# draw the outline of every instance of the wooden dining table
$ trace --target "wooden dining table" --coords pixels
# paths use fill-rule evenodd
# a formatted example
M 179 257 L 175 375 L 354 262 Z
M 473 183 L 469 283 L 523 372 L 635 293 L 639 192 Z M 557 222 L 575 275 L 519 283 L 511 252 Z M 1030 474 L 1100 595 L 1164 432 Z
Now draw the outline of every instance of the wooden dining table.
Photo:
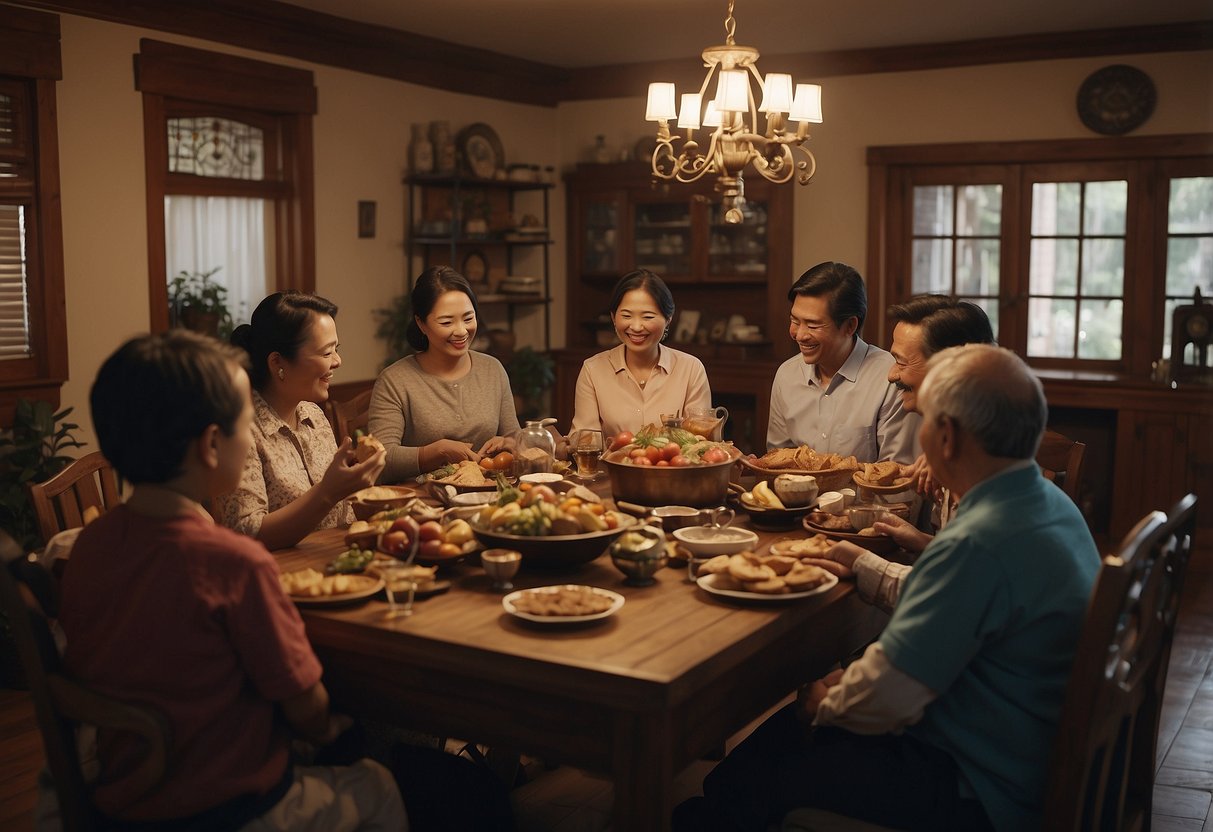
M 625 605 L 608 618 L 581 624 L 538 624 L 509 615 L 482 569 L 465 561 L 439 573 L 452 582 L 449 591 L 416 601 L 410 617 L 388 617 L 389 604 L 379 597 L 355 606 L 306 607 L 301 610 L 312 645 L 323 664 L 334 707 L 349 714 L 434 734 L 460 737 L 509 748 L 611 777 L 614 783 L 613 829 L 630 832 L 667 829 L 672 809 L 672 780 L 683 767 L 708 753 L 806 681 L 820 677 L 842 659 L 878 635 L 888 616 L 860 599 L 849 580 L 817 596 L 798 600 L 738 601 L 712 595 L 688 580 L 686 567 L 660 569 L 652 586 L 629 586 L 606 554 L 585 565 L 557 571 L 524 567 L 513 580 L 518 588 L 570 583 L 602 587 L 624 595 Z M 275 552 L 282 569 L 320 568 L 345 549 L 342 529 L 315 531 L 295 547 Z M 787 533 L 759 532 L 759 550 Z M 744 514 L 733 525 L 748 525 Z

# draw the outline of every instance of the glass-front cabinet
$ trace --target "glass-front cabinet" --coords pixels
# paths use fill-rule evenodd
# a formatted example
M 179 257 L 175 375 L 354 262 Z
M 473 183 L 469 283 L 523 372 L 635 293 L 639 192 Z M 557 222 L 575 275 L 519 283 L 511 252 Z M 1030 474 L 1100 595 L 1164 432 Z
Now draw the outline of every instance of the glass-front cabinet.
M 623 202 L 622 194 L 596 196 L 585 201 L 583 209 L 580 242 L 580 271 L 584 274 L 613 274 L 618 270 L 620 259 L 619 225 Z

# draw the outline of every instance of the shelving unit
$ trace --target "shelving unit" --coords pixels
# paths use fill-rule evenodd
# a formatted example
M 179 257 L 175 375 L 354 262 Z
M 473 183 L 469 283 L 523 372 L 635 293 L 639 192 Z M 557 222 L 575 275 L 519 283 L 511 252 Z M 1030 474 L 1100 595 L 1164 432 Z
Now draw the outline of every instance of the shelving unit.
M 550 288 L 550 192 L 554 185 L 546 182 L 477 178 L 459 175 L 424 174 L 405 177 L 407 196 L 406 252 L 409 258 L 409 290 L 415 275 L 411 266 L 414 257 L 422 260 L 422 269 L 445 263 L 462 272 L 471 281 L 481 307 L 504 307 L 509 328 L 514 329 L 516 309 L 543 308 L 543 351 L 549 350 L 551 341 Z M 539 293 L 512 293 L 500 290 L 505 277 L 539 277 Z M 535 222 L 520 227 L 519 220 L 529 215 Z M 468 221 L 481 225 L 469 234 Z M 483 275 L 476 273 L 482 265 Z

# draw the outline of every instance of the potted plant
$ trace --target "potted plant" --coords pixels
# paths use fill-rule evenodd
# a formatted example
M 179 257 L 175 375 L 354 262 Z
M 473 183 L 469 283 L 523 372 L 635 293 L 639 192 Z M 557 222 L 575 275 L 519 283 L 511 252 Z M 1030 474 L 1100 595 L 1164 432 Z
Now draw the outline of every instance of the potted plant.
M 83 447 L 72 432 L 80 426 L 63 420 L 73 411 L 70 407 L 55 414 L 49 402 L 17 399 L 12 427 L 0 433 L 0 523 L 26 551 L 30 551 L 45 543 L 38 535 L 36 519 L 25 484 L 42 482 L 61 471 L 73 458 L 62 454 L 63 449 Z
M 222 267 L 217 267 L 206 272 L 194 272 L 182 271 L 169 282 L 169 296 L 171 324 L 213 336 L 225 338 L 231 334 L 232 320 L 227 304 L 227 288 L 210 278 Z
M 554 362 L 548 355 L 535 351 L 529 345 L 514 352 L 506 367 L 520 420 L 539 418 L 544 405 L 544 395 L 554 382 Z

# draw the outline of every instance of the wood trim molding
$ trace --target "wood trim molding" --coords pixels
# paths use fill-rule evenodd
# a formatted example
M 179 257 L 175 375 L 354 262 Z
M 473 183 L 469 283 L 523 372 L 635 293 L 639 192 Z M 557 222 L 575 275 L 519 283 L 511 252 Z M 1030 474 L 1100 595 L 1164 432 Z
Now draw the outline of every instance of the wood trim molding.
M 269 0 L 180 0 L 171 4 L 157 0 L 24 0 L 24 5 L 199 38 L 449 91 L 526 104 L 554 106 L 561 101 L 641 96 L 653 77 L 668 77 L 684 85 L 701 83 L 702 73 L 690 54 L 685 60 L 567 69 L 461 45 L 404 31 L 349 20 Z M 1033 34 L 947 43 L 764 56 L 764 67 L 810 77 L 893 72 L 1092 56 L 1213 49 L 1213 19 L 1161 25 Z
M 1213 153 L 1213 132 L 1157 136 L 1015 141 L 869 147 L 866 157 L 867 165 L 961 165 L 1079 161 L 1120 160 L 1139 158 L 1177 158 L 1203 156 Z
M 0 5 L 0 74 L 31 78 L 60 80 L 62 76 L 59 17 L 53 15 L 4 5 Z

